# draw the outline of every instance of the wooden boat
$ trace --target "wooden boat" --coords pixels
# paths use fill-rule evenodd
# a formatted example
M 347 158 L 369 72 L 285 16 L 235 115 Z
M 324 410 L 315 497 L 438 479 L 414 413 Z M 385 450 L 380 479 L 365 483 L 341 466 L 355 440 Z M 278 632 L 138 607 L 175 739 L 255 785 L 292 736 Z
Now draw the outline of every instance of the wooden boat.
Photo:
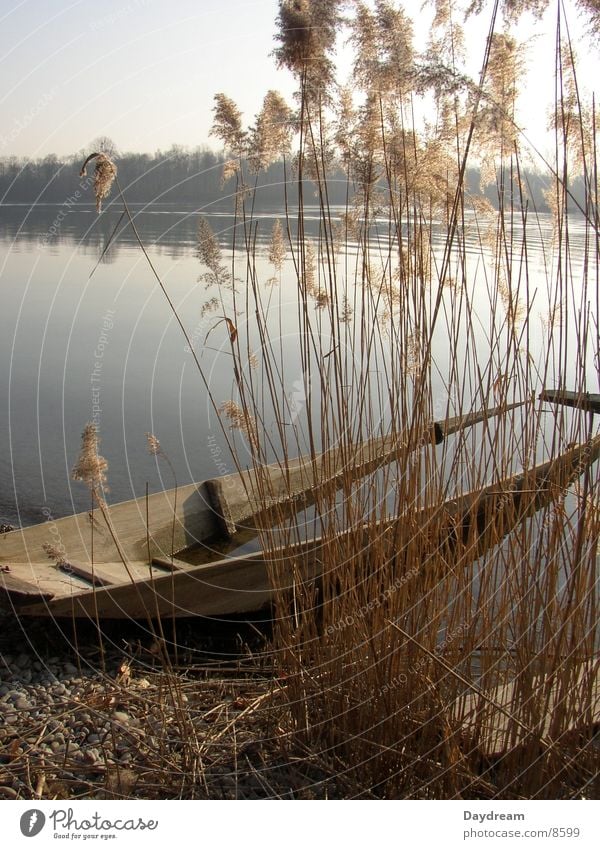
M 56 618 L 142 618 L 168 616 L 220 616 L 251 613 L 267 605 L 273 598 L 272 577 L 275 569 L 279 581 L 292 583 L 294 571 L 300 563 L 307 579 L 318 576 L 321 569 L 320 554 L 327 542 L 318 538 L 268 553 L 232 554 L 197 565 L 186 559 L 186 552 L 224 532 L 236 543 L 240 530 L 273 509 L 295 512 L 313 503 L 319 491 L 362 478 L 405 454 L 407 444 L 421 448 L 428 443 L 439 443 L 451 434 L 520 406 L 515 404 L 432 423 L 419 438 L 407 434 L 377 438 L 356 446 L 351 457 L 336 448 L 315 458 L 299 458 L 283 466 L 275 464 L 262 470 L 263 492 L 266 479 L 269 494 L 259 499 L 254 496 L 255 471 L 249 470 L 110 506 L 110 518 L 102 512 L 83 513 L 0 535 L 0 603 L 22 616 L 46 616 Z M 539 466 L 432 508 L 396 517 L 380 526 L 400 569 L 404 530 L 435 528 L 431 545 L 461 546 L 461 559 L 477 557 L 523 519 L 562 494 L 568 485 L 600 456 L 600 436 Z M 50 563 L 43 547 L 50 541 L 64 552 L 64 563 Z
M 584 392 L 578 392 L 556 389 L 558 390 L 544 390 L 539 396 L 541 400 L 568 406 L 594 413 L 600 413 L 600 394 L 596 394 Z

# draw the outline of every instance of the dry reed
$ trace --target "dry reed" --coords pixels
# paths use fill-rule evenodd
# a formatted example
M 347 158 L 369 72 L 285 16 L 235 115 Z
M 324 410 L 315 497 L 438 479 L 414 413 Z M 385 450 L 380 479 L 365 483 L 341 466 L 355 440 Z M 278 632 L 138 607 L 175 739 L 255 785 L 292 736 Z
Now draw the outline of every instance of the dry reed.
M 546 292 L 535 292 L 531 255 L 541 219 L 527 201 L 515 107 L 523 70 L 519 45 L 508 31 L 499 32 L 500 14 L 508 24 L 526 10 L 542 14 L 547 0 L 495 3 L 479 83 L 468 81 L 457 66 L 463 44 L 456 2 L 436 2 L 429 56 L 418 56 L 407 16 L 390 2 L 355 3 L 343 22 L 338 2 L 284 0 L 279 9 L 276 58 L 298 81 L 295 115 L 273 92 L 248 133 L 235 103 L 221 93 L 216 99 L 214 132 L 228 151 L 225 177 L 235 179 L 236 219 L 243 233 L 227 267 L 218 241 L 203 218 L 199 227 L 199 253 L 205 286 L 219 290 L 206 304 L 227 316 L 236 398 L 219 402 L 195 359 L 226 438 L 230 426 L 244 433 L 253 467 L 250 496 L 265 508 L 256 515 L 261 546 L 268 553 L 275 610 L 271 655 L 284 701 L 276 723 L 291 748 L 336 777 L 348 796 L 399 798 L 544 798 L 597 795 L 600 788 L 597 748 L 599 644 L 597 598 L 600 483 L 595 432 L 587 416 L 536 401 L 540 389 L 557 385 L 585 394 L 599 383 L 596 118 L 583 105 L 568 39 L 557 50 L 557 91 L 553 124 L 556 154 L 550 169 L 555 240 L 545 274 Z M 273 231 L 268 260 L 281 285 L 273 289 L 256 251 L 258 223 L 246 180 L 278 156 L 287 156 L 294 131 L 293 178 L 286 163 L 286 222 Z M 269 474 L 274 462 L 285 473 L 299 454 L 320 475 L 299 516 L 291 516 Z M 587 175 L 582 216 L 587 254 L 577 266 L 570 241 L 573 167 Z M 436 446 L 431 423 L 500 404 L 506 415 L 460 429 Z M 343 89 L 335 86 L 334 48 L 344 26 L 356 53 L 351 79 Z M 385 438 L 397 447 L 390 462 L 373 464 L 367 476 L 355 473 L 365 442 Z M 187 741 L 185 769 L 196 773 L 207 750 L 183 707 L 178 718 Z M 465 173 L 475 161 L 496 190 L 495 208 L 469 197 Z M 344 165 L 349 198 L 344 211 L 331 208 L 327 185 L 332 163 Z M 536 477 L 536 463 L 562 455 L 570 444 L 582 446 L 569 463 Z M 280 344 L 285 312 L 294 317 L 295 348 L 291 353 Z M 243 369 L 256 338 L 261 342 L 259 370 Z M 250 713 L 269 709 L 274 694 L 254 697 Z M 553 319 L 536 325 L 535 297 Z M 419 101 L 436 120 L 417 122 Z M 579 2 L 597 27 L 595 3 Z M 228 439 L 238 469 L 245 463 Z M 282 545 L 294 558 L 273 556 Z M 315 206 L 308 210 L 309 180 Z
M 266 464 L 275 460 L 284 471 L 302 453 L 314 467 L 320 452 L 334 450 L 337 469 L 322 469 L 323 482 L 313 490 L 313 508 L 295 521 L 284 508 L 267 511 L 258 531 L 263 549 L 291 548 L 310 536 L 320 537 L 317 580 L 311 553 L 297 554 L 293 569 L 274 558 L 271 569 L 276 611 L 273 653 L 286 685 L 290 727 L 296 741 L 366 796 L 437 798 L 588 795 L 598 791 L 598 762 L 593 742 L 600 656 L 597 612 L 598 464 L 565 469 L 539 492 L 532 470 L 539 460 L 558 456 L 570 442 L 597 447 L 584 416 L 566 414 L 531 399 L 545 386 L 559 385 L 584 392 L 598 384 L 597 316 L 590 314 L 600 257 L 595 247 L 596 197 L 592 183 L 585 205 L 588 253 L 580 272 L 574 273 L 569 238 L 569 169 L 574 163 L 595 174 L 594 141 L 582 129 L 582 103 L 570 84 L 558 90 L 554 182 L 557 239 L 545 297 L 551 315 L 560 308 L 561 321 L 544 323 L 545 345 L 538 345 L 530 253 L 536 225 L 527 205 L 515 109 L 523 72 L 520 45 L 507 32 L 491 34 L 479 86 L 463 84 L 455 69 L 440 70 L 444 51 L 460 44 L 456 4 L 437 4 L 434 31 L 440 65 L 416 57 L 409 23 L 391 3 L 356 4 L 348 24 L 356 53 L 353 75 L 336 115 L 332 110 L 332 52 L 338 30 L 337 3 L 281 3 L 277 58 L 298 80 L 295 169 L 298 209 L 287 213 L 287 251 L 298 289 L 285 295 L 296 311 L 297 357 L 274 344 L 272 324 L 262 302 L 252 216 L 244 217 L 247 315 L 255 315 L 262 346 L 259 378 L 248 379 L 237 362 L 235 420 L 253 428 L 254 497 L 270 506 L 278 501 Z M 460 432 L 437 448 L 422 438 L 435 418 L 506 404 L 506 415 Z M 359 443 L 385 435 L 401 447 L 393 462 L 361 481 L 352 472 Z M 497 211 L 478 203 L 471 214 L 464 173 L 475 156 L 497 189 Z M 347 168 L 349 203 L 342 217 L 328 203 L 327 168 L 336 156 Z M 490 484 L 501 489 L 492 509 L 481 514 L 474 505 L 456 513 L 457 496 Z M 438 124 L 416 125 L 414 101 L 425 94 L 435 102 Z M 304 200 L 307 178 L 314 182 L 319 225 L 310 225 Z M 285 394 L 290 371 L 303 389 L 301 408 Z M 527 8 L 541 13 L 547 4 L 508 4 L 504 11 L 511 20 Z M 571 487 L 582 476 L 586 495 L 573 499 Z M 214 132 L 228 145 L 228 135 L 217 122 Z M 522 469 L 523 482 L 505 482 Z

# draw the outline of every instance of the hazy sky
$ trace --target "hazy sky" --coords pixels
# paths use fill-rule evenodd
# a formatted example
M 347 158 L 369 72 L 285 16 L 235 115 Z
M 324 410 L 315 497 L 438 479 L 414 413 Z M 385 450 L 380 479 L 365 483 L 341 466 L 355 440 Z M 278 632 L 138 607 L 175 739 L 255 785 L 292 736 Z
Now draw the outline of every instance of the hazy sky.
M 268 88 L 277 88 L 288 97 L 294 88 L 288 73 L 277 71 L 271 54 L 278 0 L 64 0 L 0 0 L 0 157 L 13 154 L 37 157 L 50 153 L 67 154 L 86 147 L 96 135 L 110 135 L 121 150 L 156 151 L 177 143 L 190 146 L 206 143 L 212 118 L 213 95 L 220 90 L 234 97 L 250 121 Z M 543 135 L 554 67 L 551 16 L 544 23 L 523 29 L 531 47 L 530 64 L 532 74 L 523 103 L 523 121 L 538 142 Z M 476 74 L 481 63 L 488 21 L 470 27 L 468 38 L 471 73 Z M 593 85 L 599 77 L 597 55 L 591 56 L 586 42 L 578 40 L 586 65 L 585 81 Z M 406 0 L 404 7 L 410 15 L 419 16 L 423 0 Z M 421 13 L 421 29 L 427 25 Z
M 176 143 L 196 145 L 207 141 L 214 92 L 224 90 L 255 113 L 268 87 L 286 88 L 287 75 L 276 73 L 270 54 L 278 0 L 53 0 L 0 0 L 0 154 L 43 155 L 50 152 L 69 153 L 84 147 L 95 135 L 110 135 L 121 149 L 151 151 Z

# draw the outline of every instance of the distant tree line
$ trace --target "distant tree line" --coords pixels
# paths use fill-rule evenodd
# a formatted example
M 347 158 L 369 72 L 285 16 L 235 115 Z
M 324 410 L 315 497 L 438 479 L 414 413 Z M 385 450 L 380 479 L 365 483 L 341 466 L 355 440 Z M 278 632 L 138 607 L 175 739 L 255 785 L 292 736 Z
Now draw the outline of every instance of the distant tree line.
M 158 151 L 153 154 L 126 153 L 118 157 L 119 179 L 128 200 L 133 203 L 176 203 L 191 204 L 199 208 L 228 203 L 235 188 L 233 179 L 222 185 L 223 157 L 205 146 L 190 150 L 177 145 L 166 151 Z M 79 178 L 79 170 L 84 154 L 62 158 L 52 155 L 36 160 L 13 157 L 0 158 L 0 203 L 93 203 L 90 179 Z M 289 164 L 278 161 L 257 177 L 256 204 L 260 207 L 280 207 L 285 199 L 284 186 L 287 174 L 288 187 L 287 200 L 291 205 L 298 199 Z M 544 193 L 551 185 L 551 178 L 532 170 L 524 172 L 529 204 L 540 212 L 549 211 Z M 330 204 L 344 204 L 348 196 L 346 173 L 341 169 L 332 171 L 328 181 L 328 196 Z M 481 191 L 478 168 L 469 168 L 466 177 L 467 190 L 474 195 L 485 195 L 495 208 L 499 205 L 497 185 L 488 185 Z M 583 200 L 583 179 L 575 179 L 570 188 L 575 198 Z M 316 201 L 312 184 L 307 180 L 304 202 Z

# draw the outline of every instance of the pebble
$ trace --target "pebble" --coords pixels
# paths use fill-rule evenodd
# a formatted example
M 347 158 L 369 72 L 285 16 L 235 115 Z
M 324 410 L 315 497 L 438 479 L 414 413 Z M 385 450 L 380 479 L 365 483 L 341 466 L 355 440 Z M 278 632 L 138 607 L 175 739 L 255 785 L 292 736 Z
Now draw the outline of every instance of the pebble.
M 130 719 L 129 715 L 122 711 L 115 711 L 113 714 L 113 718 L 115 722 L 125 725 L 129 723 Z
M 53 657 L 45 661 L 34 654 L 21 653 L 0 655 L 0 751 L 11 745 L 14 756 L 22 752 L 34 768 L 43 757 L 46 765 L 54 760 L 64 773 L 64 764 L 73 763 L 74 774 L 81 775 L 81 770 L 101 768 L 107 762 L 133 765 L 139 756 L 136 739 L 123 736 L 127 729 L 144 727 L 133 713 L 122 709 L 112 710 L 109 702 L 105 703 L 107 675 L 86 667 L 81 670 L 71 661 Z M 20 798 L 19 794 L 11 788 L 0 785 L 0 799 Z M 110 678 L 116 678 L 116 668 Z
M 43 794 L 81 792 L 82 785 L 91 798 L 106 798 L 107 790 L 118 795 L 137 793 L 138 778 L 142 789 L 147 776 L 150 759 L 164 748 L 175 759 L 182 751 L 178 722 L 171 722 L 179 702 L 179 695 L 172 701 L 164 694 L 161 706 L 151 688 L 156 685 L 152 676 L 137 678 L 135 671 L 126 687 L 118 687 L 119 661 L 102 673 L 82 661 L 81 670 L 73 662 L 74 654 L 44 658 L 32 651 L 0 652 L 0 751 L 9 754 L 0 763 L 0 800 L 32 799 L 31 783 L 42 772 L 48 776 L 48 784 Z M 249 785 L 240 791 L 231 775 L 231 767 L 208 766 L 206 778 L 216 797 L 264 798 L 264 788 Z M 201 736 L 207 727 L 200 723 L 203 707 L 198 715 L 196 708 L 189 715 Z M 188 695 L 181 693 L 181 702 L 196 705 L 196 694 L 188 703 Z
M 96 748 L 90 748 L 85 751 L 84 755 L 86 760 L 93 764 L 101 760 L 101 756 L 99 750 Z
M 13 704 L 17 699 L 21 697 L 22 693 L 18 690 L 10 689 L 3 698 L 3 702 L 9 704 L 7 703 Z
M 17 799 L 18 795 L 16 791 L 12 788 L 8 786 L 0 786 L 0 798 L 9 799 Z

